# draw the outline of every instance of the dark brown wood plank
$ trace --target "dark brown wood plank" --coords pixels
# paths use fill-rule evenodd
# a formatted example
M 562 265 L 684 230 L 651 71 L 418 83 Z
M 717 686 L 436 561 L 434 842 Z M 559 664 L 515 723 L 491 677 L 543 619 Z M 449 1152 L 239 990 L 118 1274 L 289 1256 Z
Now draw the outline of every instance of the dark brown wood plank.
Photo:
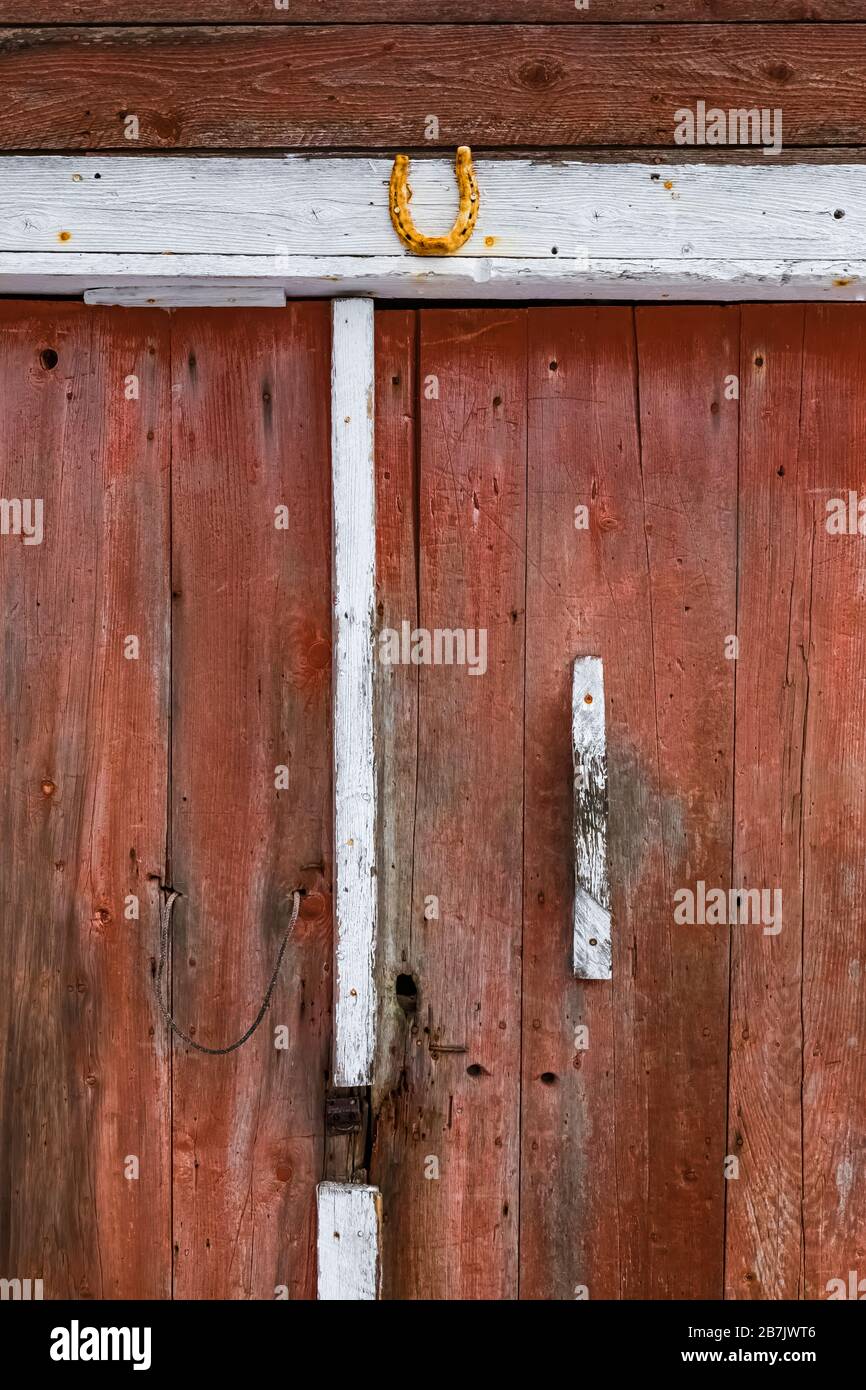
M 39 498 L 44 502 L 44 540 L 29 546 L 13 533 L 0 536 L 4 647 L 0 740 L 5 792 L 0 803 L 0 935 L 2 939 L 0 1085 L 4 1120 L 0 1148 L 0 1271 L 5 1278 L 42 1278 L 45 1298 L 162 1298 L 170 1295 L 169 1058 L 151 985 L 151 965 L 158 943 L 156 882 L 164 873 L 167 801 L 169 352 L 167 318 L 156 313 L 6 302 L 0 308 L 0 490 L 4 499 Z M 138 659 L 125 657 L 131 635 L 139 639 Z M 139 398 L 126 398 L 135 375 Z
M 178 1297 L 272 1299 L 282 1286 L 293 1299 L 315 1297 L 314 1187 L 322 1172 L 325 1092 L 331 1034 L 331 794 L 329 380 L 329 305 L 309 302 L 282 310 L 178 312 L 173 318 L 173 527 L 172 871 L 174 886 L 184 894 L 176 912 L 173 1004 L 181 1026 L 205 1046 L 224 1046 L 241 1035 L 258 1011 L 280 946 L 296 884 L 309 890 L 267 1014 L 257 1034 L 228 1057 L 203 1056 L 177 1041 L 174 1060 L 174 1164 L 175 1290 Z M 289 530 L 274 527 L 276 507 L 289 507 Z M 288 789 L 275 788 L 275 768 L 288 767 Z M 285 1049 L 274 1046 L 278 1027 L 287 1029 Z
M 628 1058 L 624 1074 L 618 1067 L 616 1123 L 624 1295 L 660 1298 L 718 1298 L 722 1294 L 728 1028 L 729 928 L 723 925 L 689 925 L 674 921 L 675 893 L 704 884 L 727 891 L 731 877 L 734 690 L 734 663 L 725 656 L 725 640 L 736 631 L 737 402 L 724 400 L 724 378 L 738 369 L 738 308 L 700 307 L 637 308 L 642 487 L 653 643 L 654 735 L 639 751 L 642 763 L 657 766 L 664 892 L 636 905 L 636 930 L 632 940 L 633 1014 L 617 1040 L 617 1057 Z
M 155 0 L 124 4 L 122 0 L 0 0 L 0 23 L 39 24 L 203 22 L 283 24 L 316 23 L 356 24 L 382 21 L 384 9 L 386 21 L 418 24 L 496 22 L 575 24 L 636 22 L 665 23 L 684 21 L 850 21 L 863 19 L 862 0 L 651 0 L 592 0 L 587 9 L 577 9 L 573 0 L 426 0 L 388 0 L 387 8 L 378 0 L 288 0 L 287 8 L 277 9 L 274 0 Z
M 518 310 L 420 311 L 419 623 L 426 629 L 486 629 L 486 673 L 472 676 L 467 665 L 419 665 L 417 799 L 414 827 L 412 904 L 407 969 L 417 983 L 417 1013 L 399 1085 L 380 1101 L 372 1168 L 388 1217 L 383 1249 L 386 1298 L 503 1299 L 517 1294 L 521 898 L 523 784 L 523 658 L 525 563 L 525 315 Z
M 734 887 L 782 891 L 782 931 L 765 933 L 762 926 L 742 925 L 733 930 L 731 942 L 731 1021 L 728 1152 L 738 1163 L 738 1174 L 726 1183 L 726 1297 L 779 1299 L 803 1297 L 801 1092 L 803 1035 L 801 1017 L 803 848 L 801 787 L 809 678 L 806 627 L 810 585 L 812 514 L 808 458 L 798 456 L 802 393 L 804 308 L 796 305 L 743 306 L 741 313 L 738 621 L 739 653 L 736 668 Z
M 783 109 L 785 146 L 866 143 L 866 25 L 450 25 L 378 25 L 359 26 L 225 26 L 7 29 L 0 32 L 0 148 L 21 150 L 282 147 L 394 148 L 401 146 L 618 146 L 674 147 L 675 112 L 702 100 L 710 107 Z M 138 139 L 127 139 L 125 117 L 138 117 Z M 438 139 L 426 140 L 430 114 L 439 120 Z
M 528 359 L 529 435 L 528 491 L 522 1147 L 521 1152 L 521 1297 L 530 1299 L 607 1298 L 620 1298 L 623 1276 L 619 1221 L 616 1135 L 617 1079 L 629 1077 L 628 1047 L 616 1048 L 616 1029 L 626 1038 L 634 1023 L 634 942 L 644 934 L 647 911 L 664 911 L 654 720 L 652 633 L 638 446 L 633 315 L 631 308 L 531 309 Z M 572 971 L 574 870 L 571 751 L 572 664 L 578 655 L 601 655 L 607 692 L 610 878 L 613 889 L 613 981 L 576 981 Z M 639 1131 L 630 1136 L 632 1162 L 646 1163 L 645 1140 Z M 577 507 L 587 508 L 588 529 L 577 529 Z
M 866 319 L 862 306 L 808 306 L 804 346 L 803 416 L 798 467 L 809 485 L 805 500 L 813 505 L 807 614 L 804 641 L 807 654 L 805 755 L 803 769 L 803 1130 L 805 1297 L 826 1299 L 831 1279 L 848 1287 L 851 1270 L 862 1281 L 866 1267 L 866 1164 L 866 1051 L 863 1030 L 866 1013 L 866 916 L 863 911 L 866 877 L 863 849 L 866 827 L 866 544 L 863 534 L 831 534 L 827 528 L 827 501 L 866 497 Z

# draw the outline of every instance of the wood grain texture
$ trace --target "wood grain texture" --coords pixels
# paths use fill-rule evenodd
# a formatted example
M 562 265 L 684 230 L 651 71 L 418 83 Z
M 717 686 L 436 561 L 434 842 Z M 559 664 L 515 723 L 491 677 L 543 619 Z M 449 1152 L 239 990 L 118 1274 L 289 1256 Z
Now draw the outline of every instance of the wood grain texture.
M 608 782 L 605 725 L 605 702 L 603 664 L 600 658 L 583 656 L 574 662 L 572 696 L 572 746 L 573 750 L 575 879 L 574 900 L 574 974 L 583 979 L 611 979 L 611 928 L 608 862 Z
M 168 1051 L 151 988 L 152 959 L 157 949 L 155 883 L 164 873 L 167 786 L 169 381 L 167 320 L 144 310 L 134 318 L 76 305 L 6 303 L 0 306 L 0 491 L 4 499 L 36 498 L 44 501 L 44 540 L 31 546 L 12 533 L 0 536 L 4 645 L 0 754 L 4 772 L 0 880 L 2 1006 L 0 1076 L 4 1122 L 0 1147 L 0 1269 L 4 1277 L 43 1278 L 45 1298 L 164 1298 L 170 1294 L 169 1137 Z M 127 636 L 139 637 L 139 659 L 124 659 Z M 127 399 L 125 386 L 132 373 L 139 379 L 139 399 Z M 124 915 L 133 894 L 141 904 L 137 920 Z M 126 1176 L 130 1156 L 139 1161 L 138 1179 Z
M 325 1301 L 375 1301 L 379 1296 L 381 1280 L 381 1242 L 382 1200 L 377 1188 L 367 1185 L 323 1181 L 317 1188 L 317 1235 L 318 1299 Z
M 866 885 L 863 845 L 866 828 L 866 684 L 864 680 L 864 603 L 866 599 L 866 559 L 863 536 L 827 532 L 827 501 L 865 496 L 866 413 L 863 386 L 866 375 L 866 320 L 861 309 L 806 310 L 802 424 L 799 465 L 809 479 L 809 499 L 813 504 L 808 600 L 804 645 L 807 650 L 805 740 L 802 790 L 803 882 L 803 1216 L 805 1255 L 804 1290 L 807 1299 L 826 1298 L 830 1279 L 848 1282 L 849 1272 L 866 1269 L 866 1044 L 864 1040 L 866 927 L 862 906 Z
M 786 147 L 866 143 L 866 24 L 741 25 L 376 25 L 362 26 L 225 26 L 8 29 L 0 32 L 0 81 L 6 97 L 0 117 L 0 148 L 20 150 L 331 147 L 388 149 L 442 145 L 535 147 L 600 146 L 674 147 L 675 111 L 703 99 L 709 107 L 783 109 Z M 125 117 L 138 117 L 138 138 L 127 138 Z M 429 115 L 439 119 L 438 138 L 427 139 Z
M 724 379 L 739 368 L 739 317 L 736 308 L 636 309 L 642 470 L 652 621 L 655 739 L 643 756 L 655 759 L 665 792 L 661 802 L 664 909 L 646 916 L 635 946 L 635 991 L 639 1006 L 627 1048 L 635 1055 L 636 1087 L 618 1073 L 617 1134 L 626 1146 L 640 1133 L 646 1145 L 647 1173 L 623 1161 L 618 1169 L 626 1245 L 632 1241 L 627 1213 L 631 1211 L 643 1249 L 631 1274 L 649 1297 L 718 1298 L 722 1291 L 728 1024 L 729 928 L 674 921 L 675 893 L 701 882 L 726 891 L 730 887 L 733 771 L 734 662 L 726 658 L 726 638 L 736 631 L 736 517 L 738 426 L 736 403 L 724 400 Z
M 335 884 L 336 895 L 333 1066 L 334 1082 L 338 1087 L 368 1086 L 372 1079 L 376 1005 L 374 972 L 378 908 L 376 873 L 376 781 L 373 718 L 374 607 L 375 601 L 374 354 L 373 304 L 370 299 L 334 300 L 332 306 L 331 420 L 333 572 L 332 601 L 335 664 L 333 687 Z
M 804 309 L 797 306 L 759 306 L 741 310 L 738 583 L 734 829 L 734 888 L 781 888 L 784 924 L 777 935 L 748 925 L 733 929 L 731 941 L 731 1009 L 728 1152 L 740 1164 L 737 1176 L 726 1182 L 726 1297 L 772 1299 L 803 1297 L 802 1152 L 802 904 L 804 863 L 802 783 L 809 676 L 808 623 L 814 502 L 810 495 L 810 458 L 799 450 L 803 392 Z
M 173 547 L 172 875 L 183 896 L 175 912 L 173 1004 L 180 1025 L 207 1046 L 223 1046 L 238 1037 L 255 1015 L 270 976 L 297 884 L 308 890 L 268 1014 L 254 1038 L 228 1057 L 202 1056 L 177 1043 L 174 1060 L 174 1206 L 176 1296 L 272 1299 L 281 1285 L 291 1298 L 315 1298 L 315 1187 L 322 1170 L 325 1085 L 331 1039 L 331 686 L 329 429 L 330 317 L 328 305 L 296 304 L 284 310 L 179 312 L 173 316 Z M 288 506 L 289 530 L 275 529 L 275 508 Z M 287 1029 L 286 1049 L 275 1048 L 275 1028 Z M 279 766 L 287 770 L 285 787 L 274 779 Z
M 378 1004 L 373 1097 L 374 1112 L 398 1086 L 414 1051 L 413 1024 L 417 1025 L 417 997 L 412 996 L 412 854 L 417 786 L 419 667 L 378 661 L 374 664 L 378 810 L 377 849 L 379 925 L 376 970 Z M 376 632 L 398 631 L 406 618 L 414 629 L 418 623 L 417 547 L 419 535 L 416 467 L 418 386 L 416 349 L 417 315 L 413 310 L 382 310 L 375 314 L 376 411 L 375 415 L 376 513 Z
M 645 1119 L 627 1136 L 619 1131 L 619 1086 L 627 1097 L 645 1078 L 636 1020 L 644 1013 L 637 941 L 647 937 L 647 921 L 666 912 L 655 734 L 651 618 L 636 408 L 634 327 L 631 308 L 546 308 L 529 309 L 524 919 L 520 1291 L 524 1299 L 617 1298 L 647 1289 L 645 1205 L 637 1194 L 649 1181 Z M 574 876 L 573 872 L 571 743 L 572 665 L 576 654 L 592 650 L 603 658 L 608 695 L 609 845 L 613 916 L 617 924 L 612 982 L 575 980 L 572 973 Z M 589 508 L 589 530 L 575 529 L 578 506 Z M 618 1197 L 620 1180 L 628 1203 L 621 1218 Z
M 418 992 L 400 1082 L 379 1104 L 371 1173 L 385 1201 L 384 1297 L 498 1299 L 516 1297 L 519 1092 L 523 733 L 523 618 L 525 575 L 525 316 L 514 310 L 423 311 L 419 362 L 418 623 L 423 629 L 487 629 L 487 670 L 473 677 L 467 665 L 418 665 L 418 742 L 416 802 L 412 854 L 413 888 L 405 974 L 412 977 Z
M 51 262 L 72 268 L 111 264 L 90 258 L 99 253 L 155 258 L 156 269 L 169 283 L 177 277 L 176 261 L 187 256 L 205 257 L 211 273 L 230 282 L 232 269 L 225 256 L 276 280 L 299 260 L 356 257 L 392 258 L 407 280 L 459 272 L 462 260 L 476 260 L 479 295 L 501 259 L 522 261 L 514 276 L 526 275 L 535 259 L 550 277 L 574 276 L 574 261 L 660 261 L 696 274 L 701 261 L 763 262 L 836 260 L 838 270 L 864 254 L 860 229 L 866 217 L 863 163 L 791 165 L 763 159 L 758 165 L 713 164 L 705 147 L 703 160 L 687 163 L 679 146 L 677 161 L 663 170 L 646 157 L 610 163 L 568 157 L 482 156 L 475 161 L 482 198 L 476 234 L 455 257 L 420 261 L 404 251 L 389 222 L 387 192 L 392 163 L 388 158 L 289 154 L 281 156 L 53 155 L 8 156 L 4 161 L 4 196 L 0 210 L 0 254 L 49 252 Z M 420 226 L 451 225 L 455 199 L 453 157 L 438 153 L 412 162 L 413 207 Z
M 413 24 L 499 22 L 574 24 L 627 22 L 666 23 L 681 21 L 848 21 L 862 19 L 861 0 L 652 0 L 592 0 L 587 9 L 577 9 L 574 0 L 425 0 L 387 0 L 387 18 L 390 23 L 405 22 Z M 39 24 L 206 22 L 275 24 L 322 23 L 357 24 L 382 20 L 382 0 L 287 0 L 286 8 L 276 9 L 275 0 L 149 0 L 126 4 L 123 0 L 0 0 L 0 23 Z

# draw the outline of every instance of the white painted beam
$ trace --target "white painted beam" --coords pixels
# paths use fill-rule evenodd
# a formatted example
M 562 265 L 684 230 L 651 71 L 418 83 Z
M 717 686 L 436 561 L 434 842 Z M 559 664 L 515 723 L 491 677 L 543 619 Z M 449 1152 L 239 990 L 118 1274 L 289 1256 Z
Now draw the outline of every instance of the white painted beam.
M 32 295 L 79 296 L 88 291 L 106 295 L 115 287 L 127 287 L 169 300 L 183 287 L 200 289 L 205 299 L 211 287 L 225 282 L 234 287 L 274 286 L 288 298 L 356 295 L 432 302 L 441 299 L 479 301 L 544 299 L 566 301 L 808 301 L 841 302 L 866 300 L 866 258 L 838 261 L 655 260 L 651 261 L 580 260 L 532 261 L 458 257 L 409 261 L 390 257 L 293 258 L 290 268 L 277 274 L 268 258 L 248 256 L 81 256 L 0 252 L 0 295 Z
M 217 283 L 274 290 L 290 295 L 362 295 L 409 298 L 694 299 L 862 299 L 866 294 L 866 164 L 620 164 L 509 158 L 476 160 L 481 207 L 476 233 L 456 256 L 434 260 L 414 258 L 398 241 L 388 218 L 389 159 L 292 155 L 277 158 L 63 155 L 2 157 L 3 197 L 0 201 L 0 294 L 104 294 L 119 286 L 166 297 L 181 283 L 198 289 Z M 424 231 L 451 226 L 456 196 L 451 156 L 412 161 L 413 214 Z
M 573 668 L 572 708 L 573 722 L 575 889 L 574 912 L 574 974 L 581 979 L 602 980 L 611 978 L 611 915 L 607 849 L 608 833 L 608 801 L 604 679 L 602 659 L 588 656 L 576 659 Z
M 333 1082 L 338 1088 L 371 1084 L 374 1045 L 377 890 L 375 857 L 376 791 L 373 733 L 373 670 L 375 603 L 374 364 L 373 305 L 369 299 L 334 300 L 332 316 L 332 417 L 334 724 L 335 927 L 335 974 Z
M 413 259 L 393 232 L 388 213 L 389 158 L 322 157 L 294 154 L 273 158 L 77 155 L 4 156 L 0 211 L 0 251 L 148 253 L 165 255 L 378 256 Z M 474 235 L 458 255 L 469 257 L 632 259 L 842 259 L 862 256 L 866 221 L 866 164 L 656 164 L 480 157 L 475 160 L 480 194 L 479 220 Z M 413 217 L 423 232 L 450 229 L 457 203 L 452 153 L 412 161 Z
M 317 1243 L 318 1299 L 324 1301 L 375 1301 L 379 1298 L 381 1277 L 381 1197 L 378 1187 L 332 1182 L 322 1182 L 317 1189 L 318 1234 Z

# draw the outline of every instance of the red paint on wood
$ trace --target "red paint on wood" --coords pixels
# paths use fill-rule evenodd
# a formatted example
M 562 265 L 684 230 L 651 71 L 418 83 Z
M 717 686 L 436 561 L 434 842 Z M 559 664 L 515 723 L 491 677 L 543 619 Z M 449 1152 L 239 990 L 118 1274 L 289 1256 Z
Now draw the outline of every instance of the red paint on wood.
M 808 618 L 813 502 L 809 495 L 809 460 L 798 453 L 802 405 L 804 310 L 801 305 L 745 306 L 741 309 L 738 618 L 739 655 L 736 666 L 734 886 L 746 890 L 782 890 L 783 930 L 765 935 L 762 925 L 736 927 L 731 938 L 731 1015 L 728 1152 L 738 1163 L 738 1175 L 727 1182 L 726 1297 L 772 1299 L 803 1297 L 801 1092 L 803 1034 L 801 1017 L 803 840 L 801 786 L 808 687 Z
M 424 629 L 486 629 L 487 674 L 472 676 L 467 665 L 419 666 L 417 785 L 415 827 L 400 848 L 412 857 L 413 892 L 407 968 L 418 984 L 417 1014 L 411 1026 L 400 1084 L 380 1105 L 371 1177 L 383 1190 L 385 1221 L 385 1297 L 508 1298 L 517 1294 L 517 1206 L 523 739 L 523 620 L 525 573 L 525 314 L 511 310 L 434 311 L 420 313 L 418 621 Z
M 156 880 L 162 876 L 166 825 L 168 646 L 167 616 L 169 407 L 168 320 L 157 313 L 9 302 L 0 306 L 0 493 L 4 499 L 42 499 L 45 539 L 30 546 L 15 534 L 0 535 L 0 581 L 4 610 L 4 681 L 0 720 L 0 758 L 4 771 L 0 876 L 3 1138 L 1 1147 L 0 1266 L 4 1277 L 42 1278 L 45 1298 L 161 1298 L 170 1295 L 168 1051 L 150 984 L 155 945 Z M 128 637 L 139 638 L 139 658 L 126 659 Z M 133 896 L 141 904 L 138 919 L 125 916 Z M 138 399 L 127 399 L 127 382 L 138 379 Z
M 424 25 L 372 24 L 359 26 L 224 26 L 8 29 L 0 37 L 0 82 L 5 97 L 0 117 L 0 149 L 31 150 L 331 147 L 395 150 L 401 146 L 641 146 L 675 149 L 676 111 L 686 106 L 783 109 L 785 146 L 865 144 L 866 24 L 491 25 Z M 138 137 L 128 139 L 128 115 L 139 118 Z M 428 140 L 430 114 L 439 118 L 438 138 Z
M 386 16 L 389 23 L 405 22 L 413 24 L 499 22 L 577 24 L 635 21 L 649 23 L 692 21 L 837 21 L 862 19 L 861 0 L 664 0 L 648 5 L 646 0 L 594 0 L 584 9 L 578 9 L 572 0 L 426 0 L 422 8 L 418 0 L 388 0 Z M 285 8 L 277 8 L 274 0 L 152 0 L 126 4 L 124 0 L 0 0 L 0 23 L 39 24 L 209 22 L 276 24 L 323 23 L 362 24 L 383 20 L 382 0 L 289 0 Z
M 323 1159 L 324 1096 L 331 1034 L 331 781 L 329 387 L 329 305 L 316 302 L 254 313 L 181 311 L 173 316 L 172 384 L 174 392 L 172 570 L 173 604 L 172 869 L 174 885 L 184 894 L 175 913 L 173 1001 L 180 1025 L 207 1046 L 223 1046 L 237 1038 L 253 1019 L 264 994 L 290 912 L 292 889 L 301 883 L 309 892 L 265 1020 L 250 1041 L 229 1057 L 204 1056 L 176 1042 L 174 1060 L 174 1191 L 175 1290 L 178 1297 L 272 1299 L 279 1285 L 294 1299 L 315 1296 L 314 1198 Z M 289 530 L 275 529 L 275 508 L 288 507 Z M 276 768 L 288 768 L 288 789 L 275 789 Z M 274 1046 L 278 1026 L 287 1029 L 287 1048 Z
M 832 535 L 827 531 L 828 500 L 864 497 L 866 444 L 866 319 L 860 305 L 807 308 L 804 347 L 803 409 L 798 467 L 809 480 L 808 501 L 813 502 L 805 643 L 807 652 L 805 753 L 802 784 L 803 890 L 803 1141 L 805 1270 L 804 1293 L 809 1299 L 827 1298 L 829 1281 L 866 1278 L 866 1168 L 863 1163 L 866 1128 L 866 1052 L 864 1048 L 866 933 L 863 905 L 866 887 L 863 847 L 866 830 L 866 687 L 864 680 L 864 602 L 866 598 L 866 542 L 861 534 Z
M 527 582 L 522 1150 L 521 1159 L 521 1298 L 569 1300 L 585 1289 L 592 1299 L 620 1297 L 623 1276 L 617 1196 L 617 1086 L 634 1085 L 627 1048 L 616 1047 L 616 1031 L 634 1027 L 634 940 L 644 935 L 647 910 L 659 910 L 662 886 L 652 671 L 652 636 L 634 386 L 635 358 L 633 316 L 630 308 L 531 309 L 527 382 L 529 429 Z M 576 981 L 572 972 L 574 868 L 571 742 L 573 661 L 580 655 L 601 655 L 604 664 L 609 780 L 609 863 L 615 928 L 612 983 Z M 646 1168 L 646 1137 L 639 1127 L 628 1135 L 631 1165 Z

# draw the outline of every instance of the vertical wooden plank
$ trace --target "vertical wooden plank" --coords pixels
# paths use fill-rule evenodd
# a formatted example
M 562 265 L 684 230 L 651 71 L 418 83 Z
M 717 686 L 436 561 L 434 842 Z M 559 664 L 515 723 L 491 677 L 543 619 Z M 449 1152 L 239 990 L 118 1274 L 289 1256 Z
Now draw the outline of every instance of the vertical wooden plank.
M 413 1041 L 399 1083 L 380 1105 L 371 1173 L 382 1190 L 386 1222 L 384 1288 L 386 1298 L 508 1299 L 517 1293 L 517 1184 L 519 1105 L 519 1031 L 523 778 L 523 654 L 525 567 L 525 313 L 499 310 L 421 311 L 420 361 L 419 586 L 417 656 L 445 629 L 486 641 L 485 674 L 472 675 L 470 664 L 419 664 L 418 772 L 411 929 L 405 973 L 416 989 Z M 403 617 L 412 629 L 412 610 Z
M 676 924 L 674 894 L 700 878 L 726 889 L 730 882 L 734 664 L 725 659 L 725 637 L 735 632 L 737 406 L 724 401 L 724 377 L 737 369 L 737 311 L 715 308 L 638 310 L 634 334 L 630 310 L 532 310 L 529 360 L 530 446 L 527 689 L 527 738 L 521 1286 L 523 1297 L 719 1297 L 722 1289 L 728 958 L 727 928 Z M 603 659 L 608 720 L 610 881 L 614 922 L 613 980 L 583 982 L 568 978 L 572 901 L 570 787 L 571 662 L 589 650 Z M 635 345 L 641 369 L 635 392 Z
M 317 1187 L 318 1230 L 317 1235 L 318 1299 L 326 1301 L 375 1301 L 379 1296 L 381 1277 L 380 1251 L 382 1206 L 380 1193 L 376 1187 L 360 1184 L 324 1182 Z
M 0 1147 L 0 1270 L 4 1277 L 42 1278 L 45 1298 L 162 1298 L 170 1294 L 168 1052 L 151 989 L 155 884 L 164 871 L 167 765 L 168 616 L 167 572 L 169 419 L 167 319 L 148 310 L 133 316 L 78 305 L 7 303 L 0 306 L 0 491 L 4 499 L 42 499 L 45 537 L 32 546 L 13 533 L 0 535 L 0 570 L 4 639 L 0 753 L 6 791 L 0 803 L 0 920 L 2 996 L 0 1091 L 5 1119 Z
M 373 302 L 366 298 L 333 302 L 332 399 L 334 686 L 334 816 L 336 891 L 334 1083 L 342 1087 L 367 1085 L 371 1082 L 375 1015 L 374 968 L 377 918 L 376 849 L 376 788 L 373 743 L 373 647 L 375 584 L 374 375 Z
M 574 891 L 574 974 L 583 979 L 609 979 L 611 975 L 611 936 L 610 891 L 607 856 L 608 822 L 608 803 L 603 664 L 599 657 L 578 657 L 574 664 L 572 690 L 572 741 L 575 788 L 574 797 L 575 886 Z
M 667 913 L 662 875 L 659 776 L 655 745 L 651 615 L 636 407 L 634 329 L 630 308 L 530 309 L 528 365 L 528 489 L 523 1022 L 520 1291 L 525 1299 L 613 1298 L 645 1288 L 647 1145 L 645 1122 L 622 1134 L 618 1097 L 628 1095 L 635 1109 L 646 1084 L 645 1065 L 633 1051 L 645 1007 L 637 941 L 647 936 L 647 921 Z M 612 982 L 573 978 L 574 893 L 572 731 L 572 667 L 577 654 L 597 651 L 604 662 L 610 799 L 609 865 L 615 932 Z M 619 1185 L 626 1199 L 620 1234 Z
M 259 1009 L 286 925 L 296 884 L 308 890 L 268 1013 L 257 1033 L 238 1051 L 223 1057 L 204 1056 L 177 1042 L 174 1063 L 174 1215 L 177 1297 L 315 1298 L 315 1185 L 322 1171 L 324 1094 L 331 1029 L 331 700 L 330 677 L 329 306 L 297 303 L 282 312 L 182 311 L 173 316 L 173 528 L 172 875 L 182 896 L 175 911 L 173 1003 L 179 1024 L 205 1046 L 224 1046 L 240 1036 Z M 288 529 L 277 529 L 277 508 L 287 508 Z
M 739 310 L 735 307 L 678 307 L 636 309 L 646 541 L 651 594 L 655 704 L 655 756 L 670 795 L 662 803 L 665 911 L 647 916 L 636 946 L 642 1003 L 638 1054 L 647 1070 L 646 1093 L 618 1108 L 618 1126 L 625 1144 L 631 1127 L 646 1126 L 648 1154 L 643 1287 L 651 1298 L 716 1298 L 722 1293 L 728 1031 L 729 927 L 674 921 L 675 894 L 688 889 L 697 899 L 699 882 L 726 892 L 731 887 L 734 688 L 734 664 L 727 639 L 736 633 L 736 517 L 738 430 L 737 402 L 725 398 L 725 381 L 738 370 Z
M 803 769 L 803 1132 L 805 1297 L 827 1298 L 829 1282 L 866 1279 L 866 1147 L 866 1037 L 866 918 L 862 907 L 866 890 L 866 690 L 864 654 L 866 623 L 866 535 L 852 530 L 852 500 L 858 525 L 866 526 L 855 510 L 866 493 L 866 319 L 862 306 L 807 307 L 800 468 L 809 478 L 809 493 L 814 502 L 805 643 L 807 652 L 805 753 Z M 828 531 L 828 502 L 848 504 L 845 532 Z
M 778 933 L 748 924 L 733 929 L 731 944 L 731 1026 L 728 1148 L 738 1170 L 726 1184 L 726 1297 L 789 1300 L 803 1295 L 802 1150 L 802 1031 L 803 758 L 809 679 L 808 625 L 815 501 L 810 492 L 811 457 L 799 451 L 803 377 L 804 308 L 796 305 L 759 306 L 741 309 L 738 625 L 739 651 L 736 668 L 734 887 L 782 891 L 783 925 Z
M 418 750 L 418 666 L 374 662 L 375 730 L 378 814 L 377 824 L 378 936 L 376 957 L 377 1003 L 376 1048 L 372 1095 L 374 1114 L 398 1086 L 417 1035 L 417 996 L 411 976 L 412 874 Z M 377 310 L 375 317 L 376 414 L 376 615 L 378 632 L 397 631 L 406 619 L 414 630 L 418 623 L 417 546 L 418 535 L 416 458 L 417 434 L 416 310 Z

